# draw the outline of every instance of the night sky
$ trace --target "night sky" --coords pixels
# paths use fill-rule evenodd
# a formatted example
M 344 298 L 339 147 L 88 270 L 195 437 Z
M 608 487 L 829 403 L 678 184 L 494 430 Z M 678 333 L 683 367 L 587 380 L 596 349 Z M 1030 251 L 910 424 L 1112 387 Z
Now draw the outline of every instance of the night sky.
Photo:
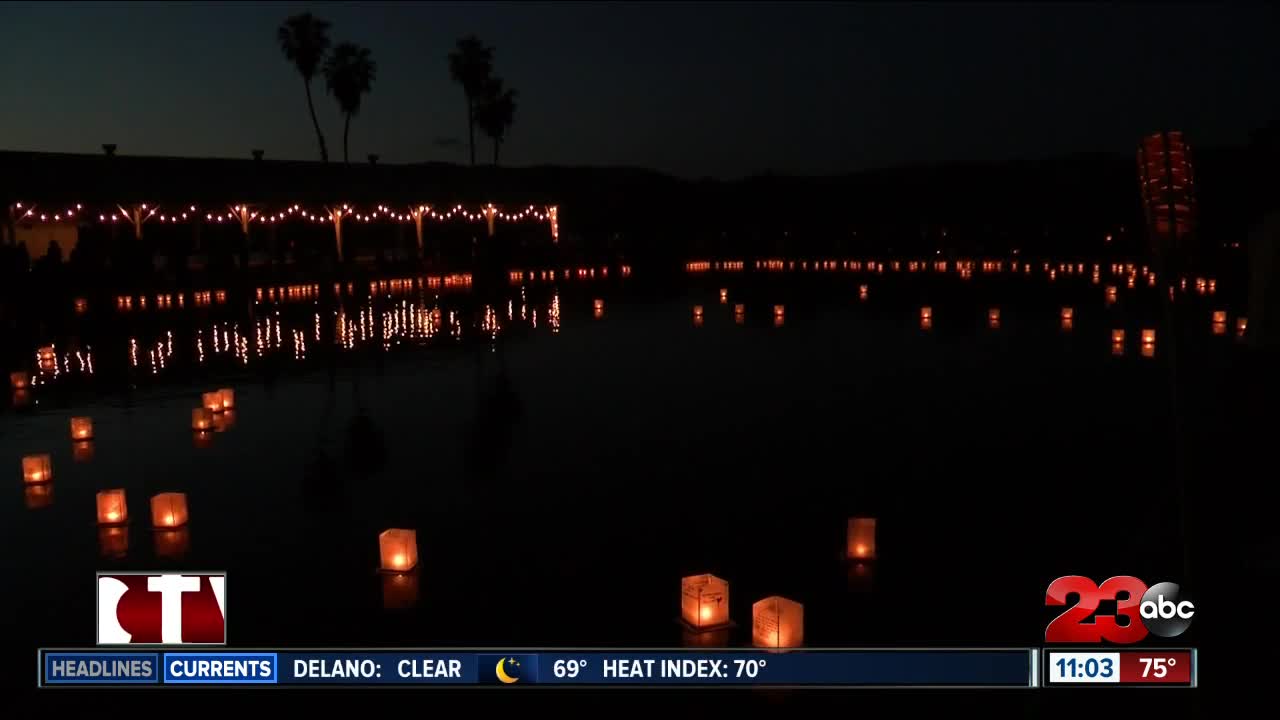
M 333 23 L 332 38 L 369 45 L 379 66 L 378 80 L 352 127 L 352 158 L 378 152 L 385 162 L 465 161 L 465 108 L 461 90 L 450 82 L 446 57 L 456 38 L 471 31 L 496 48 L 496 71 L 520 91 L 519 108 L 503 156 L 504 164 L 617 165 L 649 167 L 685 176 L 733 177 L 761 172 L 830 173 L 893 165 L 1045 156 L 1078 151 L 1131 151 L 1141 134 L 1163 127 L 1184 128 L 1195 145 L 1245 142 L 1248 131 L 1279 116 L 1280 12 L 1274 7 L 996 4 L 969 6 L 913 4 L 449 4 L 379 3 L 76 4 L 0 4 L 0 149 L 99 152 L 103 142 L 116 142 L 122 154 L 248 157 L 251 148 L 265 148 L 269 158 L 316 159 L 318 155 L 299 77 L 275 44 L 275 29 L 287 15 L 309 10 Z M 313 89 L 331 152 L 341 158 L 341 117 L 319 78 Z M 477 156 L 491 156 L 487 140 Z

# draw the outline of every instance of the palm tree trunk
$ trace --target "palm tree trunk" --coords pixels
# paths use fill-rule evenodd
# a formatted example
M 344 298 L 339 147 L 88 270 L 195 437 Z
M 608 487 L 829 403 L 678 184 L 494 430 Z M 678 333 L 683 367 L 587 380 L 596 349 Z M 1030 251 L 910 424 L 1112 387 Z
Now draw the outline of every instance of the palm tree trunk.
M 349 164 L 348 147 L 349 128 L 351 115 L 347 113 L 344 124 L 343 142 L 344 158 L 344 164 Z
M 328 162 L 328 157 L 326 144 L 318 122 L 313 103 L 310 88 L 310 82 L 304 81 L 308 106 L 313 125 L 318 138 L 321 157 L 323 162 Z
M 471 166 L 475 166 L 475 146 L 474 127 L 475 123 L 474 116 L 474 108 L 472 100 L 469 96 L 467 99 L 467 110 L 469 137 L 469 153 Z

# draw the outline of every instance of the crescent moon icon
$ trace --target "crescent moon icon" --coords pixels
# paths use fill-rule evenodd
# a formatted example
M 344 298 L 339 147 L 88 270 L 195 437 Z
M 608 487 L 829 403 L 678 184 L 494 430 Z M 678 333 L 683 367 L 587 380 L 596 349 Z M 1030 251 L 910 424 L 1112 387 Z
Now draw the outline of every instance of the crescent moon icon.
M 516 683 L 519 678 L 510 676 L 505 671 L 504 666 L 506 662 L 506 658 L 501 658 L 497 663 L 495 671 L 497 677 L 503 684 L 509 684 Z

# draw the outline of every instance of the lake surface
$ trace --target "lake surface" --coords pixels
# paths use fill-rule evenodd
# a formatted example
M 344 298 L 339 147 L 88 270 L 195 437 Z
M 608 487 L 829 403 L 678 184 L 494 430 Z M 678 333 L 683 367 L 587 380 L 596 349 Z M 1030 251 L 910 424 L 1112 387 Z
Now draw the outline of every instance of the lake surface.
M 1127 288 L 1123 275 L 992 273 L 724 272 L 698 268 L 661 284 L 636 274 L 549 280 L 526 274 L 495 297 L 415 282 L 335 289 L 322 281 L 276 293 L 238 293 L 197 306 L 191 294 L 167 307 L 90 307 L 81 317 L 30 326 L 5 358 L 36 375 L 36 384 L 0 416 L 0 466 L 11 469 L 9 491 L 0 494 L 0 538 L 7 575 L 22 578 L 22 591 L 3 595 L 20 647 L 93 644 L 95 570 L 226 569 L 229 643 L 235 646 L 674 646 L 697 642 L 678 627 L 680 577 L 708 571 L 729 581 L 733 631 L 702 643 L 749 645 L 752 602 L 774 594 L 802 602 L 807 646 L 1040 644 L 1051 610 L 1042 606 L 1045 586 L 1062 574 L 1183 581 L 1227 540 L 1205 537 L 1205 517 L 1226 502 L 1203 498 L 1210 468 L 1228 468 L 1246 397 L 1236 372 L 1248 359 L 1226 291 L 1177 290 L 1173 323 L 1160 313 L 1159 289 Z M 387 528 L 416 528 L 421 567 L 408 579 L 392 581 L 378 573 L 378 533 Z M 150 527 L 148 498 L 164 490 L 187 493 L 191 518 L 184 538 L 160 538 Z M 131 517 L 126 536 L 101 537 L 93 518 L 96 491 L 124 487 Z M 207 436 L 191 431 L 191 409 L 218 387 L 234 387 L 237 409 Z M 877 560 L 855 565 L 844 557 L 848 517 L 877 517 Z M 35 491 L 19 479 L 22 455 L 49 452 L 55 480 Z M 72 448 L 69 417 L 93 417 L 92 450 Z M 50 346 L 57 370 L 40 369 L 39 348 Z M 1153 350 L 1141 351 L 1145 328 L 1159 330 Z M 1221 335 L 1211 327 L 1215 310 L 1229 313 Z M 1126 330 L 1119 353 L 1111 343 L 1114 329 Z

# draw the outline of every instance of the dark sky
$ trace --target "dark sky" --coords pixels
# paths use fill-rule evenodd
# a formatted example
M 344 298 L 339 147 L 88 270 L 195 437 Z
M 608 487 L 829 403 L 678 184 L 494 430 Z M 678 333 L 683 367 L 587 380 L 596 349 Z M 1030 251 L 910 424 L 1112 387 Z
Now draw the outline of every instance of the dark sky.
M 472 31 L 497 49 L 496 70 L 520 91 L 520 105 L 503 159 L 510 164 L 628 165 L 650 167 L 686 176 L 737 176 L 764 171 L 822 173 L 962 159 L 1000 159 L 1092 150 L 1129 152 L 1141 134 L 1165 126 L 1185 129 L 1195 145 L 1243 142 L 1249 130 L 1279 116 L 1280 12 L 1268 6 L 1028 4 L 949 5 L 658 3 L 597 4 L 235 3 L 216 4 L 0 4 L 0 149 L 100 152 L 102 142 L 117 142 L 121 153 L 245 157 L 256 146 L 275 158 L 315 159 L 317 152 L 299 77 L 281 55 L 273 34 L 285 16 L 308 9 L 333 22 L 333 38 L 369 45 L 380 68 L 375 88 L 352 127 L 351 150 L 356 159 L 376 151 L 388 162 L 465 159 L 465 119 L 462 93 L 449 79 L 445 57 L 457 37 Z M 341 117 L 318 81 L 315 97 L 330 147 L 341 151 Z

